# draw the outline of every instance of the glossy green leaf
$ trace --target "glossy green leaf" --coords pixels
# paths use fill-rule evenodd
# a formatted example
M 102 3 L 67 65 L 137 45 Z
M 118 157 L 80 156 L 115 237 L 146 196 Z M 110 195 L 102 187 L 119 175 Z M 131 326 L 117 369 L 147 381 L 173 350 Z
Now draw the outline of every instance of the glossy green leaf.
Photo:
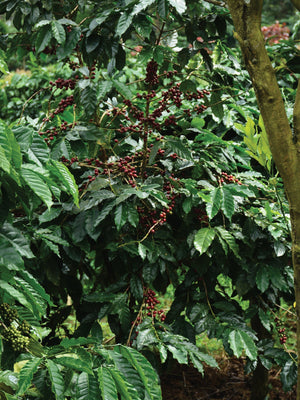
M 168 0 L 169 4 L 174 7 L 179 14 L 180 14 L 184 13 L 186 9 L 186 5 L 185 0 Z
M 22 292 L 18 290 L 13 286 L 7 282 L 3 280 L 0 280 L 0 289 L 6 292 L 9 296 L 17 301 L 18 301 L 26 307 L 32 310 L 32 307 L 30 303 L 27 299 L 23 294 Z
M 52 20 L 51 24 L 51 28 L 53 36 L 59 44 L 64 44 L 66 39 L 66 33 L 64 27 L 56 20 Z
M 215 190 L 214 188 L 210 194 L 210 197 L 209 202 L 206 203 L 206 209 L 209 219 L 212 219 L 218 212 L 221 206 L 223 198 L 223 192 L 221 188 L 220 187 L 216 187 Z
M 259 290 L 263 293 L 266 291 L 269 286 L 269 279 L 270 279 L 268 271 L 266 267 L 261 266 L 258 270 L 256 276 L 256 283 Z
M 36 39 L 35 46 L 36 46 L 36 50 L 39 54 L 41 52 L 50 44 L 52 36 L 52 32 L 49 28 L 48 26 L 43 26 L 38 32 Z
M 138 246 L 138 252 L 142 259 L 144 260 L 146 257 L 146 252 L 147 248 L 141 243 L 139 243 Z
M 0 145 L 0 168 L 5 171 L 5 172 L 10 173 L 11 166 L 9 161 L 6 157 L 6 155 L 4 150 Z
M 254 341 L 252 337 L 249 336 L 246 332 L 239 330 L 234 330 L 230 332 L 229 337 L 229 342 L 230 346 L 233 351 L 233 352 L 236 357 L 240 357 L 243 351 L 245 351 L 246 355 L 248 356 L 250 360 L 256 360 L 257 358 L 257 348 Z
M 116 35 L 121 36 L 123 35 L 130 26 L 132 22 L 133 18 L 133 15 L 128 14 L 125 12 L 123 12 L 120 17 L 116 28 Z
M 117 228 L 117 230 L 119 230 L 124 226 L 127 221 L 128 217 L 127 208 L 125 203 L 121 203 L 116 207 L 114 220 Z
M 212 243 L 215 237 L 216 233 L 216 232 L 214 228 L 202 228 L 197 232 L 195 236 L 194 243 L 195 248 L 199 251 L 200 255 L 204 253 L 205 253 Z
M 118 349 L 122 355 L 126 358 L 135 369 L 138 373 L 144 385 L 145 389 L 149 396 L 150 400 L 159 400 L 162 398 L 157 374 L 147 359 L 139 352 L 132 348 L 123 346 L 119 346 Z
M 104 366 L 102 366 L 98 368 L 98 378 L 99 384 L 101 391 L 102 400 L 116 400 L 118 399 L 117 388 L 113 378 L 110 372 L 111 370 L 112 369 Z
M 111 368 L 110 371 L 109 371 L 115 383 L 118 393 L 120 393 L 122 400 L 139 400 L 138 395 L 135 389 L 126 381 L 118 370 Z
M 0 265 L 4 266 L 10 270 L 17 270 L 22 268 L 24 264 L 24 262 L 20 254 L 18 252 L 17 253 L 15 248 L 4 234 L 0 234 Z
M 225 216 L 230 220 L 234 213 L 235 209 L 235 205 L 234 198 L 232 194 L 230 189 L 225 186 L 222 188 L 223 194 L 223 196 L 221 208 L 224 213 Z
M 140 0 L 134 7 L 132 14 L 134 16 L 138 14 L 142 11 L 146 9 L 148 7 L 156 1 L 154 0 Z
M 98 399 L 100 398 L 100 394 L 99 385 L 97 380 L 94 375 L 95 374 L 89 374 L 85 372 L 82 372 L 79 376 L 77 381 L 76 390 L 76 400 L 93 400 Z
M 280 375 L 284 390 L 287 391 L 291 390 L 293 385 L 295 385 L 297 381 L 297 366 L 295 362 L 291 359 L 289 359 L 285 364 L 283 368 L 282 367 L 281 375 Z
M 40 175 L 31 170 L 32 169 L 27 168 L 26 164 L 24 164 L 21 171 L 22 177 L 31 190 L 46 204 L 49 209 L 51 207 L 53 203 L 52 199 L 52 195 L 50 191 L 45 182 L 41 179 Z
M 239 253 L 239 247 L 234 237 L 229 231 L 224 228 L 220 226 L 216 227 L 215 228 L 219 237 L 220 238 L 225 241 L 225 242 L 228 246 L 228 247 L 234 254 L 237 258 L 241 258 L 240 254 Z
M 66 187 L 68 194 L 69 192 L 72 196 L 75 204 L 79 207 L 79 198 L 78 187 L 73 176 L 65 165 L 60 162 L 53 160 L 51 160 L 52 164 L 55 168 L 56 169 L 52 171 L 60 180 Z
M 56 363 L 75 370 L 77 371 L 84 372 L 92 374 L 92 370 L 90 365 L 81 359 L 69 356 L 63 356 L 59 357 L 56 357 L 55 360 Z
M 48 359 L 46 363 L 48 371 L 50 377 L 52 392 L 54 393 L 56 400 L 64 400 L 65 396 L 64 395 L 64 379 L 62 374 L 59 368 L 56 363 L 55 364 L 52 360 Z
M 23 395 L 30 386 L 31 384 L 34 373 L 36 372 L 42 360 L 41 358 L 33 358 L 29 360 L 28 360 L 24 366 L 22 368 L 19 375 L 18 388 L 16 395 L 19 396 Z

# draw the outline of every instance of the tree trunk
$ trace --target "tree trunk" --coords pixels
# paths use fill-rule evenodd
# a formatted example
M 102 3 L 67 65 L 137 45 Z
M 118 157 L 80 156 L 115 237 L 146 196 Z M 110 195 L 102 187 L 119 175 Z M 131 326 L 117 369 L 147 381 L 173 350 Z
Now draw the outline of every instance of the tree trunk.
M 265 400 L 269 390 L 268 383 L 269 375 L 268 371 L 262 364 L 259 359 L 253 374 L 251 382 L 251 396 L 250 400 Z M 251 320 L 251 327 L 255 332 L 259 340 L 265 339 L 269 339 L 272 337 L 271 333 L 266 330 L 262 324 L 257 313 Z M 256 305 L 256 299 L 252 299 L 252 304 Z
M 283 181 L 287 198 L 289 202 L 292 230 L 292 244 L 294 275 L 294 283 L 296 302 L 297 324 L 298 379 L 297 384 L 297 400 L 300 400 L 300 120 L 300 95 L 298 86 L 294 110 L 294 139 L 289 123 L 275 73 L 265 48 L 265 43 L 261 31 L 261 16 L 263 0 L 226 0 L 232 17 L 235 29 L 235 36 L 239 42 L 248 72 L 251 78 L 267 134 L 274 161 Z M 293 0 L 294 5 L 298 8 L 299 0 Z

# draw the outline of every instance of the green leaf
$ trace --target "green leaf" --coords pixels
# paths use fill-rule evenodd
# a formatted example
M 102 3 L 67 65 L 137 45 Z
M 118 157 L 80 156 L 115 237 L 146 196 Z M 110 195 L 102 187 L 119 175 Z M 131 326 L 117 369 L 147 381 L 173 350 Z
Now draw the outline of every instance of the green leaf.
M 140 0 L 134 7 L 132 14 L 134 16 L 138 14 L 145 9 L 155 2 L 155 0 Z
M 118 231 L 124 226 L 127 221 L 128 216 L 126 204 L 125 203 L 121 203 L 116 207 L 114 220 Z
M 230 221 L 233 214 L 234 214 L 235 206 L 234 202 L 234 198 L 230 190 L 230 189 L 225 186 L 222 188 L 223 194 L 223 199 L 222 203 L 221 208 L 223 211 L 225 216 L 226 216 Z
M 63 46 L 59 46 L 57 49 L 57 55 L 59 60 L 64 58 L 70 55 L 75 48 L 80 39 L 81 31 L 80 27 L 72 27 L 72 31 L 71 32 L 67 34 L 67 37 L 65 42 Z
M 7 282 L 3 280 L 0 280 L 0 288 L 6 292 L 11 298 L 13 298 L 18 301 L 26 307 L 30 309 L 32 312 L 32 307 L 30 303 L 28 302 L 26 298 L 21 292 L 17 290 L 11 285 Z
M 186 9 L 186 5 L 185 0 L 168 0 L 169 4 L 174 7 L 179 14 L 180 14 L 184 13 Z
M 34 289 L 37 294 L 51 306 L 53 304 L 50 297 L 46 292 L 44 288 L 29 272 L 25 270 L 22 270 L 17 273 L 25 280 L 25 281 L 29 283 L 32 289 Z
M 113 85 L 112 81 L 101 81 L 98 86 L 97 90 L 98 90 L 97 94 L 97 98 L 100 99 L 101 99 L 111 90 Z
M 241 258 L 240 254 L 239 253 L 239 247 L 235 240 L 234 236 L 227 230 L 220 226 L 216 227 L 215 228 L 219 237 L 220 238 L 225 241 L 229 248 L 234 254 L 237 258 Z
M 116 385 L 112 376 L 110 372 L 111 368 L 108 368 L 104 366 L 102 366 L 98 368 L 98 380 L 101 391 L 101 395 L 103 400 L 117 400 L 118 398 L 117 390 Z
M 38 367 L 42 361 L 42 359 L 40 358 L 34 358 L 29 360 L 28 360 L 21 370 L 19 376 L 18 389 L 16 395 L 19 396 L 23 395 L 30 386 L 34 373 L 37 371 Z
M 63 400 L 65 399 L 64 392 L 64 379 L 59 368 L 58 368 L 57 364 L 52 361 L 52 360 L 48 359 L 46 364 L 50 378 L 52 391 L 54 393 L 56 400 Z
M 268 313 L 263 310 L 264 309 L 259 308 L 258 312 L 259 318 L 262 324 L 267 330 L 267 331 L 271 332 L 272 327 L 271 326 L 270 321 L 270 317 Z
M 21 256 L 15 249 L 10 242 L 7 237 L 1 234 L 0 235 L 0 265 L 4 265 L 7 269 L 12 270 L 16 270 L 20 269 L 24 266 L 24 262 Z
M 223 107 L 221 96 L 221 91 L 213 91 L 210 98 L 210 102 L 212 111 L 215 116 L 220 120 L 222 120 L 224 116 L 224 112 Z
M 121 36 L 124 34 L 131 24 L 133 19 L 133 15 L 132 14 L 130 15 L 125 12 L 123 12 L 120 17 L 116 28 L 116 35 Z
M 37 35 L 35 43 L 36 51 L 39 53 L 43 51 L 49 44 L 51 40 L 52 36 L 52 32 L 49 28 L 48 26 L 43 26 L 39 31 Z
M 236 357 L 240 357 L 244 350 L 246 354 L 249 358 L 252 361 L 257 359 L 257 348 L 254 341 L 252 337 L 249 336 L 246 332 L 239 330 L 234 330 L 230 332 L 229 337 L 229 342 L 230 346 L 233 351 L 233 352 Z
M 176 347 L 167 343 L 168 344 L 165 344 L 167 348 L 171 353 L 174 358 L 175 359 L 181 364 L 187 364 L 188 362 L 188 355 L 187 351 L 184 347 L 179 345 Z
M 2 232 L 5 236 L 6 240 L 8 241 L 22 257 L 30 258 L 34 258 L 35 257 L 30 248 L 30 241 L 23 234 L 21 230 L 6 222 L 6 223 L 3 224 L 2 228 Z
M 121 82 L 114 80 L 113 81 L 113 85 L 119 93 L 127 99 L 131 99 L 133 95 L 131 91 L 127 85 Z
M 100 395 L 100 392 L 98 383 L 94 375 L 90 374 L 85 373 L 87 372 L 82 372 L 79 376 L 77 381 L 76 390 L 76 400 L 92 400 L 99 399 Z
M 191 153 L 191 151 L 183 141 L 179 138 L 169 137 L 170 136 L 166 137 L 166 144 L 169 149 L 173 152 L 177 153 L 179 157 L 180 157 L 187 160 L 194 161 L 194 159 Z
M 8 67 L 6 62 L 5 60 L 6 56 L 5 58 L 5 52 L 2 50 L 0 50 L 0 72 L 4 74 L 4 75 L 9 73 Z
M 97 93 L 96 89 L 94 85 L 89 85 L 83 89 L 80 94 L 80 101 L 83 107 L 85 112 L 88 117 L 92 117 L 96 111 L 98 99 L 97 101 Z M 92 129 L 89 129 L 87 133 L 90 133 L 88 132 Z
M 79 337 L 77 338 L 65 338 L 61 341 L 60 346 L 62 346 L 66 349 L 71 348 L 69 347 L 81 346 L 89 344 L 95 343 L 95 339 L 91 338 Z
M 141 243 L 139 243 L 138 248 L 138 252 L 139 254 L 143 260 L 146 258 L 146 252 L 147 248 Z
M 64 27 L 58 21 L 54 20 L 52 21 L 51 22 L 51 27 L 52 33 L 54 37 L 59 44 L 64 44 L 66 40 L 66 35 Z
M 33 191 L 47 206 L 49 208 L 51 207 L 53 203 L 52 199 L 52 195 L 46 183 L 41 179 L 40 175 L 30 169 L 28 169 L 26 164 L 25 163 L 22 167 L 21 171 L 22 177 L 26 183 Z
M 197 129 L 200 130 L 204 127 L 205 123 L 205 120 L 202 118 L 198 117 L 194 117 L 191 122 L 191 125 L 192 127 Z
M 197 368 L 197 369 L 203 376 L 204 372 L 204 368 L 202 364 L 199 360 L 195 355 L 196 354 L 191 353 L 190 355 L 191 361 L 194 367 Z
M 158 345 L 159 354 L 160 354 L 161 363 L 163 363 L 167 360 L 168 352 L 166 347 L 163 343 L 159 342 Z
M 61 357 L 56 357 L 55 360 L 56 363 L 75 370 L 77 371 L 84 372 L 91 374 L 92 374 L 92 370 L 90 365 L 81 359 L 68 356 L 63 356 Z
M 137 227 L 139 223 L 139 214 L 137 210 L 133 204 L 129 203 L 127 203 L 128 223 L 129 222 L 133 227 Z
M 0 382 L 5 384 L 6 386 L 11 387 L 14 391 L 17 390 L 18 384 L 18 374 L 13 372 L 9 370 L 5 370 L 7 371 L 0 371 Z
M 74 202 L 77 207 L 79 207 L 79 198 L 78 187 L 73 176 L 65 165 L 58 161 L 52 160 L 51 161 L 52 164 L 55 168 L 55 170 L 50 171 L 55 174 L 66 187 L 68 193 L 72 195 Z
M 209 247 L 212 243 L 215 237 L 216 233 L 215 229 L 213 228 L 202 228 L 197 232 L 195 236 L 194 243 L 195 248 L 199 251 L 200 255 L 201 255 L 206 252 Z
M 143 298 L 143 285 L 141 279 L 135 274 L 133 274 L 130 280 L 130 289 L 132 293 L 133 296 L 139 301 L 141 301 Z
M 138 400 L 138 396 L 136 392 L 135 394 L 135 389 L 124 379 L 118 370 L 111 368 L 109 371 L 111 375 L 112 376 L 118 391 L 120 393 L 122 400 Z
M 196 84 L 192 81 L 188 79 L 185 80 L 180 83 L 180 90 L 183 92 L 196 92 L 197 88 Z M 191 126 L 199 129 L 198 127 L 193 125 L 197 120 L 202 120 L 203 125 L 200 127 L 203 127 L 205 123 L 206 122 L 202 119 L 197 117 L 191 121 Z
M 221 206 L 223 198 L 223 192 L 221 188 L 219 187 L 216 188 L 211 191 L 210 196 L 209 202 L 206 203 L 206 208 L 207 214 L 210 220 L 217 214 Z
M 119 346 L 118 349 L 124 357 L 128 360 L 138 373 L 144 385 L 145 389 L 149 396 L 150 400 L 158 400 L 162 398 L 157 374 L 149 362 L 142 354 L 135 350 L 135 349 L 123 346 Z
M 6 155 L 4 150 L 0 145 L 0 168 L 5 171 L 5 172 L 10 173 L 11 166 L 9 161 L 6 157 Z
M 268 271 L 266 267 L 261 266 L 258 270 L 256 274 L 256 283 L 259 290 L 263 293 L 266 291 L 269 286 L 269 279 L 270 279 Z
M 283 389 L 284 391 L 288 391 L 292 389 L 292 386 L 296 384 L 297 380 L 297 366 L 295 362 L 292 361 L 294 360 L 289 359 L 285 364 L 281 372 L 281 380 L 283 385 Z

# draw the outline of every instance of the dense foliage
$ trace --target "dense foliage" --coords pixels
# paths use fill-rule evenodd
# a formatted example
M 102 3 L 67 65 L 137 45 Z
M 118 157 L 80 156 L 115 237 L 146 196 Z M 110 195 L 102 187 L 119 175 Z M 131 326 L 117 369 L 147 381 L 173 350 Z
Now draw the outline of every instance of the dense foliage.
M 254 371 L 260 363 L 267 369 L 279 364 L 285 391 L 295 383 L 294 354 L 285 344 L 289 338 L 280 320 L 280 304 L 290 305 L 294 302 L 288 208 L 281 181 L 273 164 L 262 120 L 256 107 L 254 93 L 247 75 L 240 70 L 240 55 L 235 46 L 227 10 L 204 2 L 163 0 L 98 2 L 14 1 L 1 2 L 0 12 L 13 22 L 16 32 L 1 35 L 0 69 L 2 73 L 0 156 L 1 223 L 0 234 L 1 359 L 0 388 L 2 398 L 93 399 L 160 399 L 158 373 L 163 363 L 172 358 L 183 364 L 190 362 L 202 373 L 204 363 L 217 367 L 216 360 L 196 347 L 196 335 L 205 331 L 210 338 L 221 339 L 228 355 L 247 356 L 247 373 Z M 272 57 L 278 68 L 287 105 L 291 110 L 296 84 L 295 78 L 297 51 L 292 39 L 272 45 Z M 171 306 L 164 306 L 159 300 L 171 287 L 174 293 Z M 103 335 L 104 321 L 108 321 L 111 337 Z

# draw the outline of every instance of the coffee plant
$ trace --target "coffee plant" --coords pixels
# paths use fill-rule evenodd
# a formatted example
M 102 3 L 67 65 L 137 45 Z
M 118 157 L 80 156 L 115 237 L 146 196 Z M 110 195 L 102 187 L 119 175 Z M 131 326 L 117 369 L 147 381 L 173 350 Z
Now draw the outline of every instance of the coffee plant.
M 283 327 L 274 317 L 283 302 L 289 305 L 294 302 L 291 257 L 289 212 L 281 180 L 273 163 L 263 123 L 256 108 L 254 94 L 246 73 L 238 72 L 240 55 L 232 43 L 227 10 L 207 2 L 162 0 L 86 2 L 85 1 L 1 1 L 0 13 L 14 24 L 15 32 L 1 35 L 0 67 L 2 87 L 8 89 L 1 92 L 0 177 L 1 224 L 0 233 L 0 314 L 1 356 L 0 389 L 2 398 L 95 399 L 161 399 L 158 374 L 165 362 L 192 363 L 199 372 L 204 373 L 203 363 L 217 368 L 215 358 L 196 347 L 196 336 L 203 332 L 222 341 L 227 354 L 247 357 L 247 374 L 279 364 L 285 390 L 289 390 L 295 382 L 295 361 Z M 163 306 L 159 299 L 172 285 L 175 294 L 169 307 Z M 288 102 L 294 93 L 293 78 L 287 77 L 284 91 Z M 110 337 L 103 333 L 104 320 L 109 323 Z M 13 73 L 13 61 L 24 68 Z M 275 50 L 274 60 L 280 59 Z

